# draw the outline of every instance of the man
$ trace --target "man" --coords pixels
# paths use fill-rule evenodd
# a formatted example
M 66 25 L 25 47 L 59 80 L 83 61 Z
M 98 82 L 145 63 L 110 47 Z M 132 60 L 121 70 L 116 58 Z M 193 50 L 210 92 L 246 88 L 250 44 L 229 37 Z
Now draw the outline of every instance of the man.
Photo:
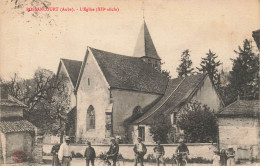
M 112 159 L 113 163 L 113 166 L 116 166 L 117 159 L 119 151 L 119 145 L 116 143 L 115 138 L 111 138 L 111 143 L 108 153 L 107 151 L 107 161 L 108 165 L 111 165 L 111 163 L 108 159 Z
M 142 142 L 142 138 L 140 137 L 137 138 L 138 142 L 138 143 L 134 145 L 133 152 L 134 150 L 135 156 L 135 166 L 137 166 L 138 161 L 139 162 L 141 166 L 143 166 L 144 155 L 145 155 L 147 151 L 146 147 Z
M 181 139 L 179 144 L 177 148 L 176 149 L 177 159 L 179 163 L 178 165 L 181 166 L 182 164 L 182 162 L 181 162 L 183 158 L 186 159 L 188 154 L 189 154 L 189 152 L 188 148 L 184 142 L 184 141 L 185 140 Z
M 68 136 L 65 137 L 65 142 L 62 143 L 59 150 L 58 155 L 59 161 L 60 159 L 61 166 L 70 166 L 71 164 L 70 165 L 72 158 L 71 151 L 69 146 L 70 142 L 70 137 Z
M 86 159 L 86 166 L 89 166 L 90 161 L 92 165 L 93 166 L 94 166 L 94 159 L 96 158 L 96 154 L 95 151 L 93 147 L 91 147 L 91 144 L 88 140 L 87 144 L 88 146 L 85 151 L 84 156 Z
M 55 141 L 55 144 L 52 148 L 51 152 L 53 156 L 52 165 L 53 166 L 60 166 L 59 160 L 58 157 L 58 152 L 60 148 L 60 143 L 59 145 L 58 141 Z
M 165 166 L 165 161 L 163 155 L 164 157 L 165 152 L 164 147 L 161 145 L 159 139 L 157 142 L 157 146 L 153 149 L 156 154 L 156 158 L 157 166 L 161 165 L 160 164 L 160 162 L 162 162 L 164 166 Z

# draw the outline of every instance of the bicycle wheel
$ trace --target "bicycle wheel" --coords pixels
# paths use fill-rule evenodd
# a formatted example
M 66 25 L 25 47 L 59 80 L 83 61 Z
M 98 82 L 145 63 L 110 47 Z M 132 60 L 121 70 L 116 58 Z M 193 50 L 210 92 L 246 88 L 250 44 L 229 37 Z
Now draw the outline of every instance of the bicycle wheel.
M 187 164 L 187 160 L 186 159 L 182 159 L 182 166 L 186 166 Z
M 171 164 L 172 162 L 172 166 L 178 166 L 178 161 L 176 159 L 172 159 Z

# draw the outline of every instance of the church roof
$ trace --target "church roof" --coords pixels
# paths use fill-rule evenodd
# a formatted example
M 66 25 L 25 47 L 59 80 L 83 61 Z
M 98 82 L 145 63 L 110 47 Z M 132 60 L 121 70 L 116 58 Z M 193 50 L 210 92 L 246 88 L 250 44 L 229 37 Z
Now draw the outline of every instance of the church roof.
M 105 77 L 110 87 L 115 88 L 130 90 L 142 91 L 143 92 L 163 94 L 167 86 L 168 78 L 159 71 L 155 69 L 150 65 L 144 62 L 139 58 L 135 57 L 125 56 L 108 52 L 92 48 L 89 47 L 95 58 Z
M 260 114 L 259 105 L 259 101 L 257 100 L 238 100 L 224 108 L 223 109 L 218 115 L 219 117 L 224 116 L 256 116 L 259 112 Z
M 140 124 L 138 123 L 146 124 L 150 124 L 148 123 L 152 121 L 150 118 L 155 116 L 159 113 L 163 112 L 167 112 L 174 111 L 174 109 L 180 106 L 184 103 L 188 101 L 191 97 L 196 92 L 198 88 L 202 83 L 205 78 L 206 78 L 207 74 L 199 74 L 195 75 L 189 76 L 183 78 L 183 77 L 178 78 L 169 80 L 167 88 L 163 97 L 150 109 L 146 111 L 144 109 L 144 115 L 137 119 L 132 122 L 134 124 Z
M 63 63 L 67 71 L 71 81 L 72 81 L 73 86 L 75 87 L 76 85 L 80 70 L 81 69 L 82 61 L 73 60 L 67 59 L 61 59 L 61 60 Z
M 138 57 L 147 57 L 156 59 L 161 60 L 161 59 L 158 55 L 154 45 L 150 34 L 145 21 L 144 22 L 142 26 L 138 37 L 133 56 Z

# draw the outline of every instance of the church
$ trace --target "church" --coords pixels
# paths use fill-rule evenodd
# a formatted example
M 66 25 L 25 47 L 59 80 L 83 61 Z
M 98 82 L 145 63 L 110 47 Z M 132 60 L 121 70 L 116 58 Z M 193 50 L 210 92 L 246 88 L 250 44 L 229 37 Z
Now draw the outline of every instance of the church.
M 158 114 L 163 112 L 169 115 L 172 127 L 177 129 L 176 118 L 178 113 L 184 104 L 190 101 L 195 100 L 207 105 L 213 110 L 217 111 L 223 108 L 224 104 L 212 83 L 207 74 L 199 74 L 181 78 L 171 79 L 161 73 L 161 59 L 157 52 L 145 21 L 143 22 L 134 50 L 134 55 L 130 56 L 122 55 L 101 50 L 96 48 L 88 47 L 83 61 L 79 61 L 66 59 L 61 59 L 59 65 L 57 75 L 63 74 L 67 76 L 69 89 L 71 98 L 71 110 L 68 115 L 71 126 L 67 129 L 69 135 L 74 138 L 75 142 L 89 140 L 97 144 L 107 143 L 110 137 L 120 136 L 124 143 L 131 143 L 135 142 L 137 137 L 142 137 L 145 143 L 152 143 L 153 141 L 149 131 L 149 125 Z M 177 141 L 175 132 L 172 136 L 172 142 Z

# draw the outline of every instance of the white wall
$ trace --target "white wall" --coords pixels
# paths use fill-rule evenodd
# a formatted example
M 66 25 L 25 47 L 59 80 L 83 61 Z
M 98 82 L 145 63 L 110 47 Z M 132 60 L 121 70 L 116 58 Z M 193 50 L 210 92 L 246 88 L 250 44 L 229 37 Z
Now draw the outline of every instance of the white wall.
M 190 152 L 189 158 L 193 158 L 200 157 L 210 160 L 212 160 L 214 154 L 214 150 L 216 150 L 216 149 L 215 145 L 210 144 L 206 143 L 196 143 L 192 144 L 187 144 L 188 148 Z M 134 154 L 133 149 L 134 145 L 132 144 L 120 144 L 119 147 L 119 153 L 126 159 L 134 159 Z M 166 144 L 168 145 L 164 145 L 165 153 L 165 157 L 171 158 L 173 154 L 174 154 L 177 147 L 177 144 Z M 108 151 L 109 147 L 109 145 L 92 145 L 92 146 L 95 150 L 97 156 L 103 152 L 103 153 Z M 84 154 L 85 148 L 86 150 L 86 145 L 71 145 L 71 150 L 75 152 L 75 153 L 79 153 Z M 147 153 L 144 158 L 147 158 L 148 154 L 152 154 L 155 156 L 153 149 L 155 146 L 155 144 L 146 144 L 147 149 Z M 42 150 L 46 153 L 50 153 L 51 149 L 53 145 L 44 145 Z
M 105 78 L 102 74 L 100 69 L 94 57 L 90 50 L 83 73 L 79 86 L 77 93 L 78 100 L 77 101 L 77 137 L 92 138 L 94 137 L 103 138 L 105 137 L 105 110 L 108 106 L 110 102 L 110 97 L 109 88 L 106 82 Z M 95 112 L 95 129 L 86 130 L 86 124 L 87 110 L 90 105 L 94 106 Z M 88 78 L 90 81 L 90 85 L 88 85 Z
M 198 101 L 202 103 L 203 104 L 205 104 L 215 111 L 218 111 L 223 107 L 221 101 L 218 96 L 215 89 L 212 84 L 209 77 L 207 76 L 202 86 L 198 91 L 193 97 L 192 100 L 194 101 Z
M 23 108 L 21 107 L 14 107 L 0 106 L 0 117 L 12 117 L 17 116 L 15 117 L 19 116 L 17 117 L 23 117 Z
M 136 106 L 140 106 L 142 108 L 146 107 L 148 105 L 157 99 L 160 95 L 156 94 L 147 93 L 135 91 L 122 90 L 116 89 L 112 89 L 111 91 L 112 95 L 113 107 L 113 130 L 115 135 L 120 135 L 124 136 L 125 130 L 123 126 L 123 122 L 128 118 L 132 116 L 133 111 Z

